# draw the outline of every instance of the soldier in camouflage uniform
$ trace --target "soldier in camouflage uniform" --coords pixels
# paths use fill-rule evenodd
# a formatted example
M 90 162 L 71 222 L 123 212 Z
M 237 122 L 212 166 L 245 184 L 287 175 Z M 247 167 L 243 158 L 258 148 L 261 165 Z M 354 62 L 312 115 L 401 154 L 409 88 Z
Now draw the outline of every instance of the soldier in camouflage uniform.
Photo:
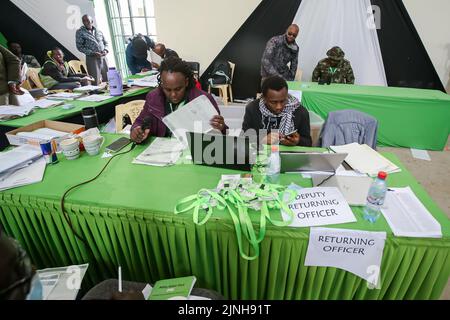
M 331 79 L 331 83 L 354 84 L 355 80 L 354 74 L 350 62 L 344 58 L 345 54 L 340 47 L 334 46 L 336 47 L 331 48 L 327 53 L 328 58 L 322 59 L 313 71 L 312 82 L 319 82 L 320 79 L 323 82 L 328 82 L 329 79 Z

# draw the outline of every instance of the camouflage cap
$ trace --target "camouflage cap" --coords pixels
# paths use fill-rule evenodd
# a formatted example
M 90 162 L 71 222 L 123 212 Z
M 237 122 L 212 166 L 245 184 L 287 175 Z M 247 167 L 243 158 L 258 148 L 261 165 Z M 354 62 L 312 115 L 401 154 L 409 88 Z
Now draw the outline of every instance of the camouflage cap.
M 336 60 L 341 60 L 344 58 L 345 54 L 343 50 L 340 47 L 336 46 L 327 51 L 327 56 L 330 58 Z

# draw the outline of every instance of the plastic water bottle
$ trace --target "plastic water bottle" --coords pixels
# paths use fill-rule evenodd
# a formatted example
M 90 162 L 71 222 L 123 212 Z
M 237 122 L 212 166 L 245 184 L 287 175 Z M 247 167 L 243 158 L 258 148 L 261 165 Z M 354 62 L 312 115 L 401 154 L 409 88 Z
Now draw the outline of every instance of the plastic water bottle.
M 122 80 L 121 74 L 113 67 L 110 67 L 107 73 L 109 87 L 111 96 L 119 96 L 123 95 L 123 91 Z
M 386 179 L 388 174 L 385 172 L 379 172 L 377 179 L 375 179 L 370 188 L 368 193 L 366 206 L 364 208 L 364 219 L 372 223 L 376 222 L 379 217 L 381 213 L 380 209 L 384 202 L 385 197 L 387 189 Z
M 279 153 L 279 147 L 276 145 L 272 145 L 271 148 L 271 152 L 270 156 L 268 160 L 267 176 L 267 180 L 269 183 L 276 184 L 279 182 L 279 178 L 281 165 L 281 161 Z

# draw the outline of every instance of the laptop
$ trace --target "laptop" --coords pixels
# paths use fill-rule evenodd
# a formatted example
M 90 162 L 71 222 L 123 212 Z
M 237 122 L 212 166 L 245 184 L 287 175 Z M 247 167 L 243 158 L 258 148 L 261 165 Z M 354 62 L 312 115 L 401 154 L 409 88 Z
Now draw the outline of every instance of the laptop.
M 290 172 L 320 171 L 326 172 L 330 172 L 334 173 L 344 160 L 348 154 L 346 153 L 319 153 L 297 152 L 280 152 L 281 164 L 281 173 Z
M 331 176 L 324 174 L 313 174 L 311 175 L 314 188 L 319 185 L 322 187 L 337 187 L 341 192 L 349 205 L 358 206 L 364 206 L 366 203 L 367 194 L 373 180 L 367 176 L 350 176 L 336 175 L 329 178 Z
M 194 164 L 244 171 L 251 171 L 251 167 L 255 162 L 257 152 L 250 147 L 250 141 L 249 137 L 228 136 L 220 134 L 213 134 L 203 133 L 187 132 L 188 144 L 192 159 Z

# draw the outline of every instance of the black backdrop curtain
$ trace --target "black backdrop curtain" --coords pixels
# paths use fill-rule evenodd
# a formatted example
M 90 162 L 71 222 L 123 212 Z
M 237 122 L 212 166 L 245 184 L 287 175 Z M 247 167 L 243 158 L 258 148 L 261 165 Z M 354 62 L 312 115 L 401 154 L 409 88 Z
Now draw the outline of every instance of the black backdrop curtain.
M 404 5 L 402 0 L 371 0 L 372 5 L 380 6 L 381 12 L 381 29 L 377 29 L 388 85 L 390 86 L 435 89 L 445 92 L 444 88 L 428 54 L 424 46 Z M 437 30 L 434 32 L 448 32 L 448 30 Z
M 62 49 L 65 55 L 65 60 L 79 60 L 72 53 L 63 46 L 38 24 L 11 2 L 8 0 L 0 0 L 0 30 L 4 36 L 9 41 L 18 42 L 22 47 L 23 53 L 35 56 L 42 65 L 46 57 L 46 52 L 54 47 L 58 47 Z M 51 19 L 50 15 L 47 19 Z
M 284 33 L 293 20 L 298 10 L 301 0 L 285 0 L 281 1 L 263 0 L 214 60 L 220 59 L 230 61 L 236 64 L 233 82 L 233 94 L 235 98 L 244 98 L 255 97 L 255 93 L 260 92 L 260 84 L 261 78 L 260 73 L 261 59 L 267 41 L 273 36 Z M 205 71 L 201 77 L 204 89 L 206 87 L 206 80 L 213 67 L 213 62 Z

